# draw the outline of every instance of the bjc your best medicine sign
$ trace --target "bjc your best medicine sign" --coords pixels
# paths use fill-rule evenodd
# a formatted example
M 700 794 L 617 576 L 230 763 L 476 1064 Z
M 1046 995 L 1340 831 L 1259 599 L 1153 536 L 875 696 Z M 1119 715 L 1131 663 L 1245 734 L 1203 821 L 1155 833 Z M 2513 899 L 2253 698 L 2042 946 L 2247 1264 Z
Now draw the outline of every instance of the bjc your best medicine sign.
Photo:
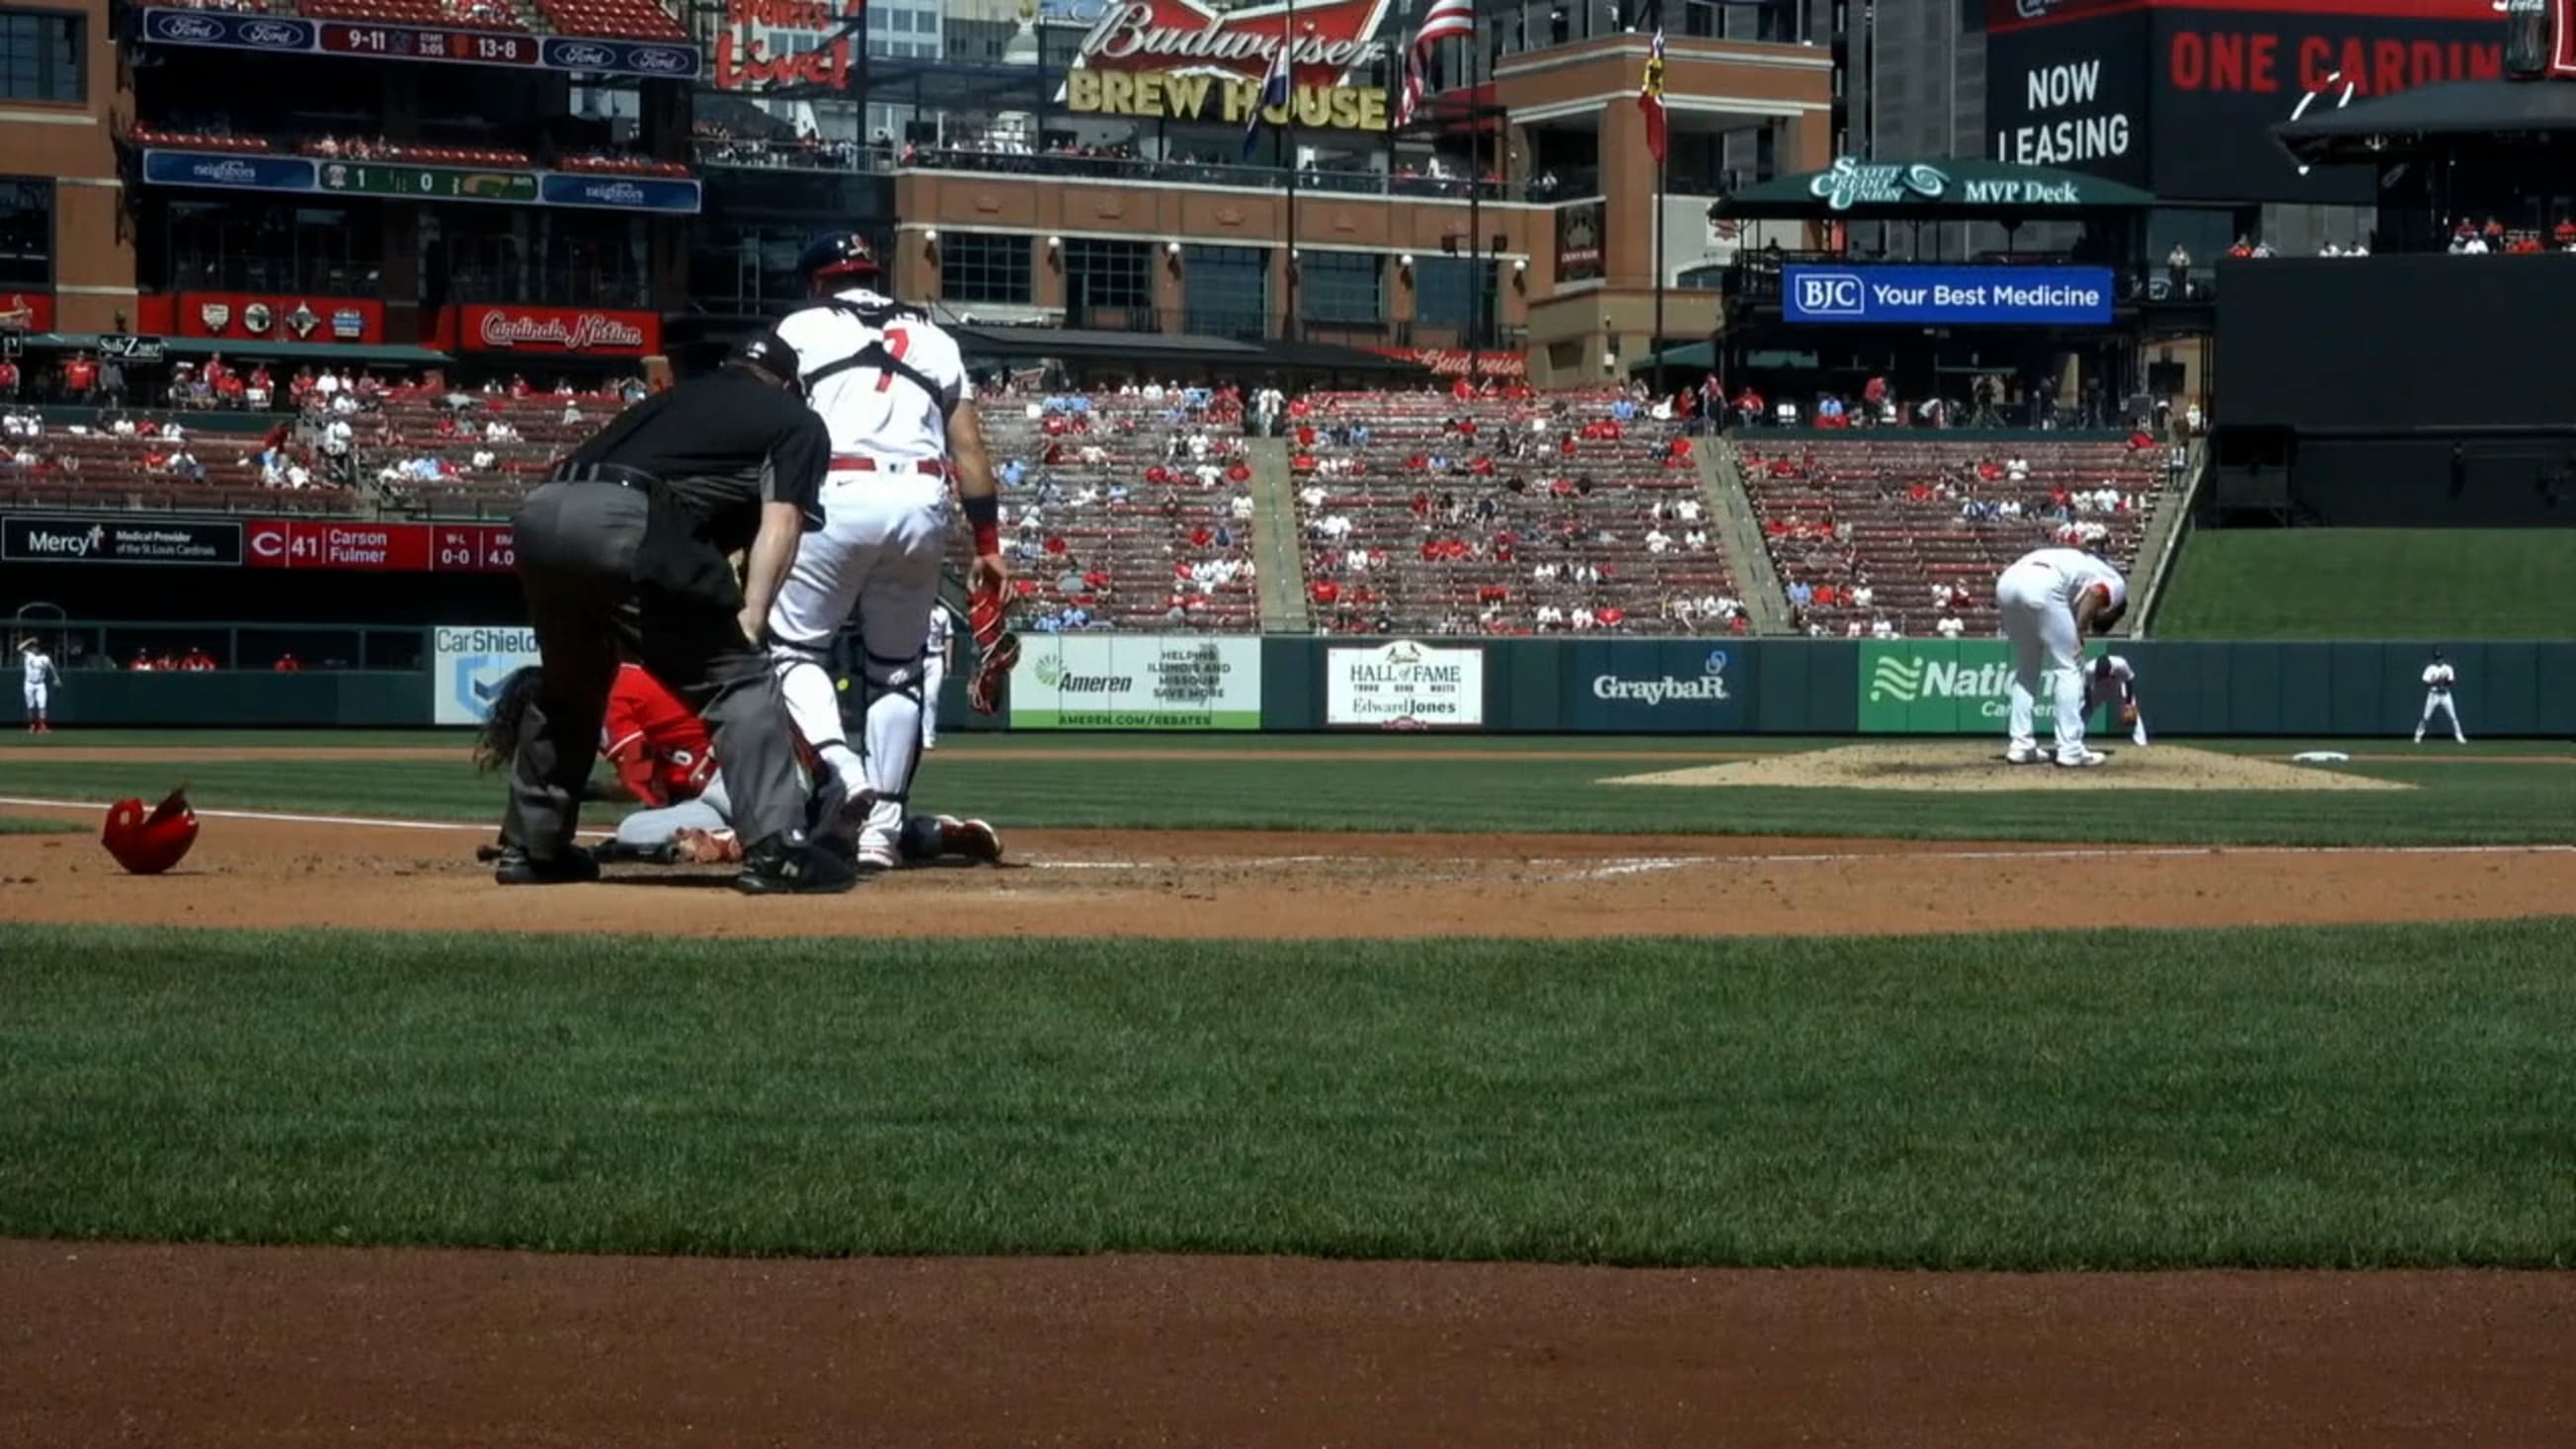
M 2110 269 L 2093 267 L 1860 267 L 1792 266 L 1785 269 L 1783 315 L 1789 322 L 1839 324 L 2104 325 L 2112 321 L 2113 285 Z

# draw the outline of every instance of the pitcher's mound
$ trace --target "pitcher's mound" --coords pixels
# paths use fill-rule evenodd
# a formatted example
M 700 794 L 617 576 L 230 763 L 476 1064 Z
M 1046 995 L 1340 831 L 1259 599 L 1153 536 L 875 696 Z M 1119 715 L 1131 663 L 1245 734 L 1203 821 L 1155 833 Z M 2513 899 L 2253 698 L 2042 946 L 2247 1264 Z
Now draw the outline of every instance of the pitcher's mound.
M 2013 766 L 2004 762 L 1999 744 L 1982 740 L 1974 742 L 1920 742 L 1861 745 L 1614 778 L 1603 783 L 1676 787 L 1734 787 L 1749 786 L 1963 792 L 2088 791 L 2108 789 L 2239 791 L 2398 790 L 2413 787 L 2380 779 L 2252 757 L 2164 745 L 2142 748 L 2105 746 L 2106 764 L 2092 769 L 2066 769 L 2044 764 Z

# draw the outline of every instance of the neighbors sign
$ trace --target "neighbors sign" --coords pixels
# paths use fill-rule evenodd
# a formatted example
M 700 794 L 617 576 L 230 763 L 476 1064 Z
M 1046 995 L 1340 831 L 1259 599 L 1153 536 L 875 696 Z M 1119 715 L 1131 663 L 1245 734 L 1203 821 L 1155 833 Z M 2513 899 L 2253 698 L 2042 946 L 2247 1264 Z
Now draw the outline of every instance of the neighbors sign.
M 1251 6 L 1220 14 L 1191 0 L 1130 0 L 1103 7 L 1082 41 L 1058 98 L 1073 112 L 1145 118 L 1245 123 L 1258 103 L 1264 77 L 1288 34 L 1292 13 L 1297 34 L 1289 57 L 1295 122 L 1305 127 L 1384 131 L 1388 122 L 1385 90 L 1349 85 L 1352 75 L 1386 61 L 1389 45 L 1378 36 L 1391 7 L 1390 0 L 1330 0 L 1316 4 Z M 1270 107 L 1264 114 L 1272 124 L 1286 124 L 1291 107 Z

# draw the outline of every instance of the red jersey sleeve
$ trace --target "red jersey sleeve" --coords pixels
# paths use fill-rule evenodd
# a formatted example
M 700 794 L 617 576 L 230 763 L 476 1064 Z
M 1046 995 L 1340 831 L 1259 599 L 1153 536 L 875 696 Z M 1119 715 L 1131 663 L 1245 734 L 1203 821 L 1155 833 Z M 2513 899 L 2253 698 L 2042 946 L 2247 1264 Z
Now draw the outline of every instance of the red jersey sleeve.
M 630 667 L 621 670 L 611 692 L 603 721 L 601 747 L 627 791 L 641 802 L 657 807 L 669 803 L 655 772 L 645 726 L 638 710 L 638 694 L 629 681 L 644 677 L 641 670 Z

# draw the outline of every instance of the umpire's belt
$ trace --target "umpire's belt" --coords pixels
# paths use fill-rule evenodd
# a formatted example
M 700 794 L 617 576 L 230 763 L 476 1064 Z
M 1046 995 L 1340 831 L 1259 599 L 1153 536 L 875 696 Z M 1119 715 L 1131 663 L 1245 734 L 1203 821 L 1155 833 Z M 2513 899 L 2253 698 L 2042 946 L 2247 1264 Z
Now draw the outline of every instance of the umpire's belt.
M 936 477 L 946 477 L 949 471 L 945 462 L 938 460 L 887 460 L 857 455 L 832 455 L 829 466 L 832 471 L 915 473 Z
M 567 463 L 556 467 L 548 481 L 571 483 L 611 483 L 641 492 L 650 492 L 657 481 L 654 475 L 646 471 L 615 463 Z

